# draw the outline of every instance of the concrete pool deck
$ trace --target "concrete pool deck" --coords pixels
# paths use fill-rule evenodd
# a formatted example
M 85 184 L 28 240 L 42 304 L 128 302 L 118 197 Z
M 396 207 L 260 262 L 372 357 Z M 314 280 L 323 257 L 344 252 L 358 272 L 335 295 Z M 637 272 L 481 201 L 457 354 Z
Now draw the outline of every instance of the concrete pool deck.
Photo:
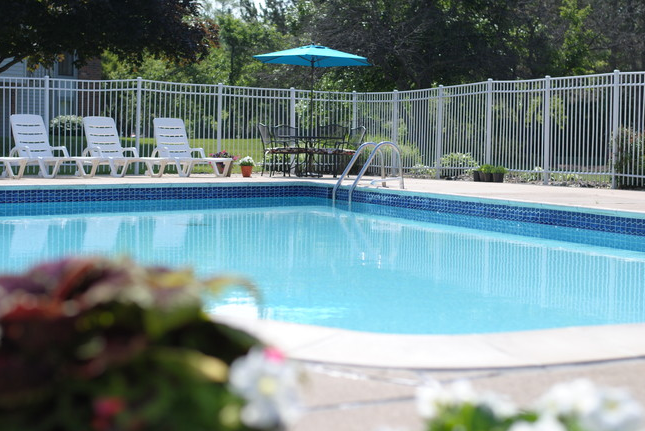
M 528 404 L 554 383 L 585 376 L 602 385 L 627 387 L 641 404 L 645 406 L 645 324 L 607 326 L 496 334 L 453 336 L 415 336 L 364 333 L 276 322 L 225 318 L 235 325 L 245 328 L 282 349 L 304 368 L 307 378 L 304 388 L 305 416 L 289 430 L 375 430 L 379 428 L 421 430 L 422 426 L 414 407 L 414 389 L 430 380 L 449 381 L 459 378 L 469 378 L 477 389 L 493 390 L 510 395 L 519 404 Z M 622 211 L 645 215 L 645 192 L 619 190 L 434 180 L 405 179 L 408 191 L 527 203 L 534 205 L 558 205 L 613 212 Z M 161 179 L 142 177 L 111 178 L 102 176 L 90 179 L 79 178 L 0 180 L 0 187 L 58 185 L 133 185 L 171 183 L 207 183 L 318 182 L 334 184 L 333 178 L 311 179 L 260 176 L 255 173 L 251 179 L 234 176 L 229 178 L 195 175 L 188 178 L 165 176 Z

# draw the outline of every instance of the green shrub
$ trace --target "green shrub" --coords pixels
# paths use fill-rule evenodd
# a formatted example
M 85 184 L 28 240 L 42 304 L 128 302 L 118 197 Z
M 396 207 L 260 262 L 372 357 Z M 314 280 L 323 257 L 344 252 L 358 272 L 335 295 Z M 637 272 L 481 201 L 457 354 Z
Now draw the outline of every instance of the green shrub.
M 520 180 L 524 182 L 529 182 L 538 181 L 542 180 L 543 176 L 544 169 L 538 166 L 536 166 L 532 171 L 528 172 L 520 173 L 519 176 Z
M 412 144 L 406 144 L 401 143 L 397 144 L 399 148 L 403 166 L 414 166 L 422 163 L 422 158 L 421 153 L 418 147 Z M 372 142 L 379 143 L 385 141 L 390 141 L 390 139 L 382 136 L 372 136 L 364 138 L 363 142 Z M 382 154 L 387 158 L 389 158 L 392 152 L 392 147 L 381 147 Z M 369 154 L 369 151 L 363 154 Z
M 472 157 L 471 153 L 467 153 L 453 152 L 442 156 L 440 160 L 441 165 L 443 168 L 441 177 L 452 177 L 457 176 L 463 173 L 468 174 L 479 167 L 479 162 Z
M 50 121 L 50 131 L 53 133 L 67 132 L 76 133 L 80 133 L 83 127 L 82 117 L 75 115 L 61 115 L 56 117 Z
M 431 178 L 435 177 L 435 171 L 432 167 L 421 164 L 416 164 L 410 168 L 408 173 L 410 177 L 417 178 Z
M 446 154 L 441 157 L 441 165 L 445 167 L 460 168 L 466 167 L 467 168 L 476 168 L 479 166 L 479 162 L 472 157 L 471 153 L 464 153 L 455 152 Z
M 500 166 L 493 166 L 491 170 L 491 173 L 498 174 L 505 174 L 509 171 L 503 166 L 499 165 Z
M 638 133 L 628 128 L 621 128 L 617 136 L 617 150 L 615 159 L 613 160 L 615 170 L 617 174 L 637 175 L 645 175 L 645 133 Z M 645 187 L 645 179 L 639 178 L 624 177 L 619 175 L 617 181 L 620 188 L 637 187 Z
M 480 166 L 479 171 L 483 173 L 493 173 L 494 166 L 490 164 L 485 164 Z

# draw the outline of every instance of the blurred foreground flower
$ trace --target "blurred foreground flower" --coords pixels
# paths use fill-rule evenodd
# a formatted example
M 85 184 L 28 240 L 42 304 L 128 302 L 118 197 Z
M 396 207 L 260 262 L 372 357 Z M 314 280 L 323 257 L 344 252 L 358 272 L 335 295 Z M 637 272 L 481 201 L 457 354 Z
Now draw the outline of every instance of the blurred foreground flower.
M 232 364 L 230 374 L 230 384 L 234 391 L 243 397 L 247 401 L 247 405 L 243 408 L 241 418 L 246 425 L 263 428 L 293 423 L 299 416 L 301 412 L 298 401 L 297 384 L 297 374 L 294 367 L 286 363 L 285 359 L 280 352 L 272 348 L 263 349 L 253 348 L 247 355 L 238 359 Z
M 140 267 L 127 260 L 117 261 L 102 259 L 69 259 L 37 266 L 22 275 L 0 276 L 0 431 L 139 430 L 248 430 L 239 418 L 245 401 L 232 391 L 227 382 L 230 364 L 247 354 L 259 342 L 246 333 L 210 320 L 202 310 L 200 294 L 206 289 L 218 291 L 232 284 L 254 288 L 247 281 L 229 278 L 198 279 L 189 271 L 173 271 L 163 268 Z M 269 425 L 255 425 L 256 429 L 278 429 L 282 424 L 275 420 Z
M 458 429 L 464 431 L 480 431 L 503 430 L 507 429 L 518 412 L 515 406 L 505 399 L 492 393 L 481 395 L 477 394 L 468 381 L 458 381 L 446 387 L 438 383 L 417 389 L 417 408 L 419 412 L 428 422 L 428 429 L 432 431 L 446 431 Z
M 623 431 L 642 431 L 643 409 L 622 390 L 598 388 L 589 380 L 578 380 L 573 382 L 556 385 L 537 402 L 534 408 L 521 411 L 502 398 L 492 394 L 478 395 L 467 382 L 457 382 L 449 386 L 443 386 L 438 383 L 420 388 L 417 392 L 417 405 L 419 413 L 427 420 L 427 431 Z
M 575 381 L 556 385 L 547 392 L 537 403 L 537 409 L 542 412 L 547 413 L 559 418 L 565 423 L 579 423 L 585 431 L 639 431 L 643 417 L 643 408 L 631 398 L 626 391 L 618 389 L 599 388 L 590 381 L 585 379 L 580 379 Z

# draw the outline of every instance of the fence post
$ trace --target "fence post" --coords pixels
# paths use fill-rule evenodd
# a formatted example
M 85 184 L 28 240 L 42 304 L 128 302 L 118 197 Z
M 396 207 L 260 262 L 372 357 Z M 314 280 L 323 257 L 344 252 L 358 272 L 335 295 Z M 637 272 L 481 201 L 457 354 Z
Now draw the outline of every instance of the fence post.
M 398 134 L 399 112 L 398 114 L 399 108 L 399 99 L 398 90 L 393 90 L 392 97 L 392 129 L 391 138 L 392 142 L 398 144 Z
M 620 86 L 620 74 L 619 70 L 614 70 L 613 80 L 612 115 L 612 150 L 611 165 L 612 189 L 618 188 L 617 187 L 616 168 L 615 161 L 618 155 L 618 145 L 617 141 L 618 137 L 619 119 Z
M 222 122 L 223 100 L 223 83 L 218 83 L 217 98 L 217 121 L 216 125 L 217 125 L 216 135 L 217 147 L 217 152 L 221 152 L 222 134 Z
M 142 77 L 137 77 L 136 99 L 135 122 L 135 147 L 138 154 L 140 154 L 140 146 L 141 124 L 141 114 L 142 92 Z M 139 174 L 139 163 L 134 163 L 135 174 Z
M 290 90 L 290 112 L 289 110 L 290 126 L 293 127 L 297 127 L 296 120 L 296 91 L 294 87 L 291 87 Z
M 45 126 L 49 131 L 50 111 L 50 78 L 47 74 L 43 77 L 44 81 L 44 110 L 43 114 Z
M 490 165 L 492 157 L 492 93 L 493 81 L 490 77 L 487 82 L 487 89 L 486 112 L 486 132 L 485 163 Z
M 436 133 L 435 166 L 435 177 L 439 180 L 441 173 L 441 159 L 442 155 L 443 133 L 443 101 L 444 89 L 443 85 L 439 85 L 438 96 L 437 110 L 436 123 Z
M 355 128 L 358 127 L 358 107 L 357 105 L 358 101 L 357 92 L 353 90 L 352 95 L 352 117 L 351 128 Z
M 550 129 L 551 125 L 550 110 L 550 91 L 551 85 L 550 81 L 551 77 L 547 75 L 544 82 L 544 98 L 543 115 L 544 119 L 543 132 L 543 184 L 547 185 L 550 177 Z

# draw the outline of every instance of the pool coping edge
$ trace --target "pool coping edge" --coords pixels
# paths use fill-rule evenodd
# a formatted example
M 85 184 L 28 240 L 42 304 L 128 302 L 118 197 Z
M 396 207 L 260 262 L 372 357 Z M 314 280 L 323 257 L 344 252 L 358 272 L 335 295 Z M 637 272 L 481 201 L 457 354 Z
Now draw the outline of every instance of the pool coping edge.
M 289 357 L 298 361 L 328 363 L 340 365 L 381 368 L 451 370 L 467 370 L 529 368 L 582 363 L 589 363 L 640 358 L 645 358 L 645 323 L 561 328 L 529 331 L 459 335 L 415 335 L 371 333 L 268 320 L 217 315 L 213 319 L 247 331 L 266 343 L 280 348 Z

